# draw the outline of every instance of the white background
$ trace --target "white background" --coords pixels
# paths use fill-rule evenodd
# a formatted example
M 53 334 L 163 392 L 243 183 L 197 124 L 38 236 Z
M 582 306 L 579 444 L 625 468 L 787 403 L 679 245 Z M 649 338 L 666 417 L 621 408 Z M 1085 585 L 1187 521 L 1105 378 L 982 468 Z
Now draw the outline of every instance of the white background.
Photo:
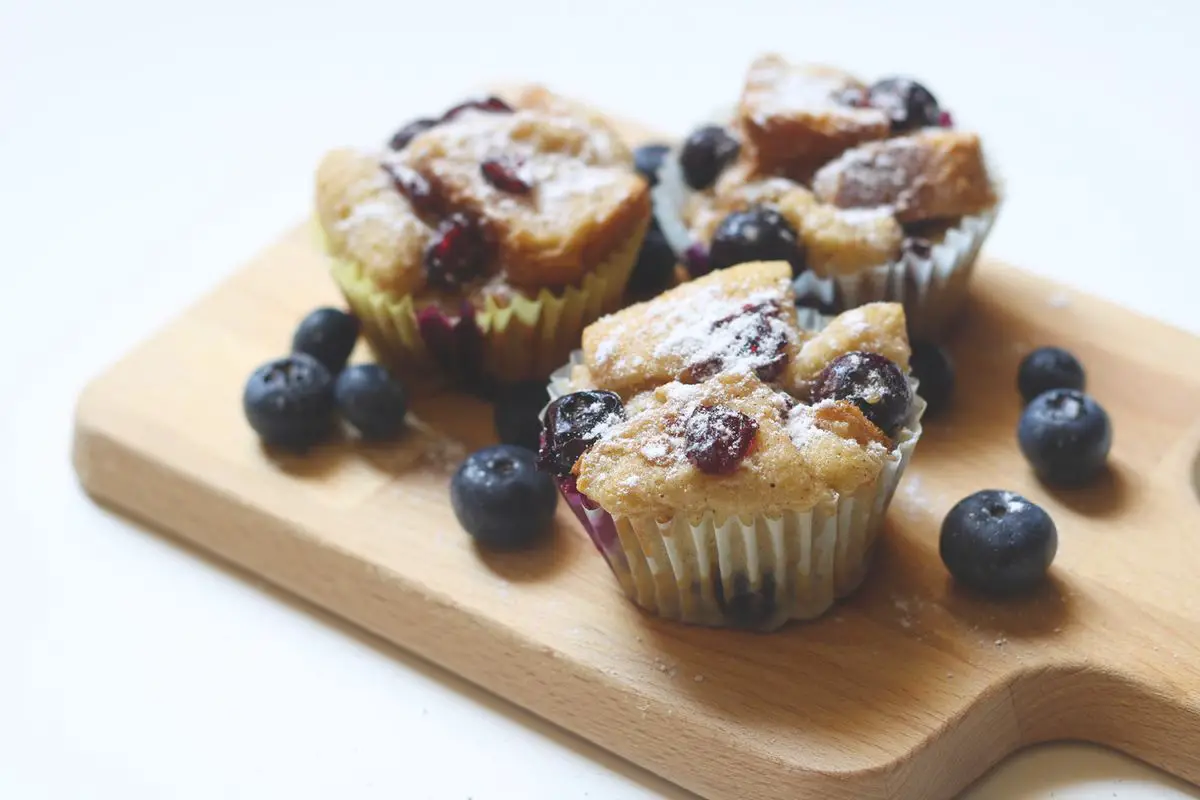
M 112 798 L 615 798 L 683 797 L 682 793 L 377 642 L 370 641 L 195 554 L 94 508 L 79 493 L 67 464 L 71 406 L 82 383 L 307 212 L 312 168 L 326 146 L 377 141 L 414 115 L 436 111 L 482 80 L 528 76 L 679 134 L 703 111 L 732 99 L 748 59 L 763 48 L 846 65 L 869 76 L 898 71 L 921 77 L 956 115 L 981 130 L 1009 180 L 1010 198 L 989 246 L 991 253 L 1198 331 L 1200 231 L 1196 203 L 1200 4 L 1189 2 L 862 2 L 791 0 L 780 2 L 502 2 L 373 0 L 66 3 L 0 0 L 0 332 L 5 368 L 0 383 L 0 798 Z M 971 800 L 1059 797 L 1179 798 L 1200 795 L 1125 759 L 1086 748 L 1054 747 L 1010 761 L 969 795 Z

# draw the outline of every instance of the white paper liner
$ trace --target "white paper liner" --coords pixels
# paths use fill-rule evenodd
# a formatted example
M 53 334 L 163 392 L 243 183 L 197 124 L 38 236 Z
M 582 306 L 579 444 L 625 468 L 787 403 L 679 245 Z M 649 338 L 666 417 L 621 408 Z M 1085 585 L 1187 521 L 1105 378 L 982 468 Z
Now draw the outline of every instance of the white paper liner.
M 889 301 L 903 304 L 913 336 L 934 336 L 944 328 L 961 306 L 979 253 L 994 224 L 1003 200 L 1003 183 L 990 160 L 987 165 L 997 200 L 991 208 L 982 213 L 963 217 L 958 225 L 948 231 L 942 241 L 934 244 L 930 256 L 924 260 L 911 256 L 861 270 L 853 274 L 821 278 L 810 271 L 800 275 L 798 288 L 819 294 L 830 300 L 839 294 L 842 308 L 848 309 L 872 302 Z M 685 252 L 696 243 L 683 221 L 682 212 L 692 190 L 683 179 L 676 148 L 664 158 L 652 196 L 655 216 L 666 240 L 680 260 L 686 264 Z
M 821 616 L 839 599 L 851 594 L 863 581 L 888 508 L 922 432 L 921 420 L 927 404 L 917 393 L 917 382 L 910 379 L 914 400 L 897 442 L 876 479 L 849 495 L 836 495 L 815 508 L 787 510 L 778 515 L 719 519 L 711 511 L 698 518 L 611 517 L 604 509 L 591 509 L 564 493 L 565 499 L 585 523 L 628 598 L 653 615 L 693 624 L 771 631 L 791 619 L 808 620 Z M 576 350 L 568 364 L 552 373 L 548 389 L 552 400 L 573 390 L 569 386 L 572 367 L 582 362 L 582 351 Z M 609 525 L 616 531 L 616 541 L 596 533 Z

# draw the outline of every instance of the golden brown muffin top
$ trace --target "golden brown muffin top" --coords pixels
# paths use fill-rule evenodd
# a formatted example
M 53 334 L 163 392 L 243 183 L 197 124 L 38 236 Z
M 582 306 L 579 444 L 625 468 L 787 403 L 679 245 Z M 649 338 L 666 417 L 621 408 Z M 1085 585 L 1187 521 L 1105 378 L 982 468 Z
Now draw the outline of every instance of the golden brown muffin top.
M 873 481 L 886 461 L 894 456 L 893 443 L 851 403 L 829 400 L 806 406 L 815 379 L 831 361 L 847 353 L 863 351 L 885 355 L 907 373 L 910 356 L 903 309 L 898 304 L 876 303 L 846 312 L 817 334 L 797 329 L 794 316 L 783 312 L 765 322 L 754 319 L 762 302 L 793 309 L 789 266 L 781 262 L 741 264 L 675 288 L 656 299 L 603 318 L 585 330 L 583 360 L 572 373 L 572 388 L 610 390 L 625 399 L 625 419 L 607 426 L 599 441 L 577 460 L 574 471 L 580 491 L 616 515 L 698 515 L 710 510 L 722 516 L 807 508 Z M 696 415 L 743 415 L 753 421 L 752 445 L 731 471 L 717 475 L 698 467 L 689 456 L 689 428 Z M 715 324 L 738 311 L 746 322 L 741 338 L 711 332 Z M 778 325 L 782 346 L 763 349 Z M 697 371 L 695 364 L 720 361 L 720 368 Z
M 519 95 L 511 113 L 466 108 L 415 136 L 400 151 L 334 150 L 317 167 L 317 212 L 334 254 L 358 262 L 381 289 L 400 295 L 440 289 L 467 290 L 497 278 L 525 291 L 574 285 L 644 225 L 649 215 L 648 187 L 633 168 L 631 153 L 611 126 L 597 116 L 540 88 Z M 468 220 L 479 240 L 477 268 L 448 284 L 428 268 L 426 253 L 437 244 L 451 218 Z

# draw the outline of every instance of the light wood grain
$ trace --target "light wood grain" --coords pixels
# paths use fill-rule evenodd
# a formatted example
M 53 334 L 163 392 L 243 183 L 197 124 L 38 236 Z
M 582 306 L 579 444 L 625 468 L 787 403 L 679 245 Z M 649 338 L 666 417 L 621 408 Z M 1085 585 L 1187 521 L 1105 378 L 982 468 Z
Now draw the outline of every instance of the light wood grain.
M 294 230 L 92 383 L 78 401 L 74 460 L 82 484 L 97 500 L 186 539 L 708 798 L 947 798 L 1017 747 L 1052 739 L 1081 739 L 1111 745 L 1192 781 L 1200 781 L 1200 510 L 1191 486 L 1200 430 L 1200 339 L 997 263 L 982 264 L 955 345 L 961 387 L 953 412 L 930 423 L 892 509 L 883 548 L 863 590 L 824 619 L 767 636 L 690 628 L 646 618 L 624 600 L 604 564 L 563 506 L 552 542 L 530 554 L 479 554 L 459 529 L 446 502 L 449 468 L 418 459 L 428 438 L 416 434 L 400 445 L 365 447 L 341 439 L 304 458 L 273 459 L 261 449 L 241 416 L 239 392 L 251 368 L 284 350 L 293 325 L 307 309 L 338 299 L 306 227 Z M 1113 416 L 1116 434 L 1111 473 L 1092 488 L 1052 495 L 1032 478 L 1014 443 L 1019 406 L 1013 376 L 1021 353 L 1042 342 L 1075 350 L 1089 368 L 1090 388 Z M 1016 490 L 1044 505 L 1059 523 L 1060 548 L 1052 579 L 1036 596 L 1003 603 L 974 598 L 951 585 L 936 555 L 938 525 L 951 504 L 974 490 L 990 487 Z M 416 399 L 416 415 L 469 450 L 491 440 L 490 410 L 470 397 L 433 393 Z

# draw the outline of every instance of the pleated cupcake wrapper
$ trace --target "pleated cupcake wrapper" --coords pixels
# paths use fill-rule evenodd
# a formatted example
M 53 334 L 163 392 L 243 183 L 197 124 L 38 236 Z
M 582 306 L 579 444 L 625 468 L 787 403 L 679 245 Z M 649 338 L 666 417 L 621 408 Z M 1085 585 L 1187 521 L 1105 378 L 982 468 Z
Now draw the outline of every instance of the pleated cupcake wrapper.
M 933 336 L 940 332 L 962 306 L 978 255 L 994 224 L 1002 203 L 1003 184 L 990 161 L 987 167 L 998 199 L 986 212 L 963 217 L 958 225 L 948 231 L 942 241 L 934 244 L 929 258 L 919 258 L 912 254 L 850 274 L 821 278 L 809 271 L 797 278 L 797 297 L 821 297 L 826 303 L 848 309 L 880 300 L 904 304 L 910 330 L 914 336 Z M 675 150 L 664 159 L 652 196 L 655 215 L 664 237 L 685 266 L 705 257 L 703 245 L 694 240 L 683 221 L 683 210 L 692 190 L 684 180 Z
M 837 495 L 813 508 L 783 510 L 779 513 L 720 519 L 711 511 L 695 519 L 613 516 L 578 491 L 573 478 L 559 478 L 559 491 L 607 562 L 626 596 L 650 614 L 691 624 L 771 631 L 791 619 L 808 620 L 821 616 L 839 599 L 850 595 L 863 581 L 890 502 L 922 433 L 921 421 L 926 405 L 912 380 L 914 401 L 897 443 L 875 480 L 846 495 Z M 569 377 L 572 367 L 582 361 L 582 352 L 575 351 L 570 362 L 550 376 L 549 392 L 551 400 L 571 391 Z
M 357 262 L 333 256 L 330 272 L 351 309 L 362 322 L 363 335 L 379 360 L 396 371 L 441 371 L 456 380 L 470 382 L 482 376 L 505 382 L 545 378 L 578 345 L 584 328 L 604 314 L 618 309 L 648 225 L 648 220 L 587 275 L 579 287 L 568 287 L 558 293 L 543 288 L 533 300 L 518 295 L 502 307 L 489 297 L 481 310 L 465 302 L 456 315 L 433 305 L 420 307 L 411 295 L 395 295 L 377 288 Z

